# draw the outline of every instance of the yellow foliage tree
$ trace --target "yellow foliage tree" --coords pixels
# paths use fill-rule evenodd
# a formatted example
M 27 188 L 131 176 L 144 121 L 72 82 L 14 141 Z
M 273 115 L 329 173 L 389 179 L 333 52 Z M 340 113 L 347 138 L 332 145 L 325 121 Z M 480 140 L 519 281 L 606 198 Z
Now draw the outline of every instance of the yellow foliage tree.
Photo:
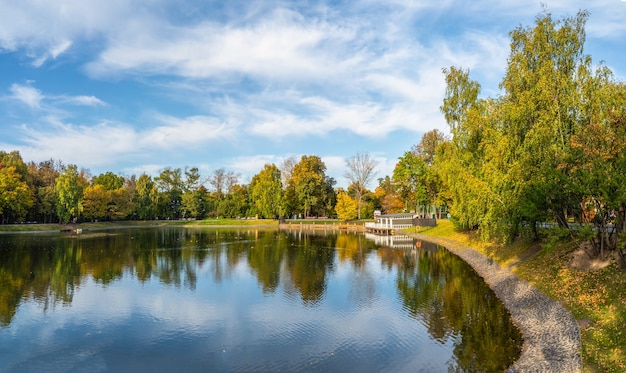
M 348 220 L 353 219 L 357 217 L 357 202 L 345 192 L 342 191 L 337 194 L 337 201 L 335 209 L 336 214 L 340 220 Z

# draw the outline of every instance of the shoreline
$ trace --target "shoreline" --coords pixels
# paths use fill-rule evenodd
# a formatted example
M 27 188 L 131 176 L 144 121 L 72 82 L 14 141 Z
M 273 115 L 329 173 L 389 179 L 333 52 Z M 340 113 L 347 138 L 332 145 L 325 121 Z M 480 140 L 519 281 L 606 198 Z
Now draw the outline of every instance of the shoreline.
M 514 324 L 521 330 L 523 337 L 523 343 L 519 359 L 507 369 L 507 372 L 582 372 L 582 353 L 580 330 L 576 321 L 570 312 L 564 308 L 556 301 L 549 298 L 527 282 L 521 279 L 509 271 L 501 268 L 496 262 L 468 246 L 448 239 L 412 233 L 414 238 L 438 244 L 442 246 L 468 263 L 484 280 L 508 309 Z

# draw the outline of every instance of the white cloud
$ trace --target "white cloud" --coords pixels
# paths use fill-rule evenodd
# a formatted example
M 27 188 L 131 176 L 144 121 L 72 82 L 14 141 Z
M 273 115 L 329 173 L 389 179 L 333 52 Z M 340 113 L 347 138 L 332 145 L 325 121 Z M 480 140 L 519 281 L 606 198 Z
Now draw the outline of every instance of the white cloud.
M 239 182 L 241 183 L 248 184 L 254 176 L 264 169 L 265 164 L 274 164 L 279 168 L 284 158 L 278 155 L 256 154 L 258 155 L 244 156 L 236 156 L 227 163 L 217 167 L 216 168 L 222 167 L 231 170 L 240 175 Z
M 46 97 L 41 93 L 41 91 L 29 85 L 12 84 L 10 88 L 11 96 L 12 98 L 21 102 L 32 108 L 40 109 L 41 105 L 41 101 Z
M 40 109 L 44 116 L 46 112 L 58 112 L 62 110 L 59 105 L 68 104 L 84 106 L 105 106 L 106 103 L 94 96 L 78 96 L 56 95 L 43 94 L 42 91 L 32 86 L 30 81 L 27 85 L 24 85 L 15 83 L 10 86 L 10 98 L 18 101 L 34 109 Z M 48 105 L 43 105 L 44 101 L 48 103 Z
M 224 123 L 213 117 L 201 116 L 193 116 L 184 118 L 180 118 L 164 115 L 157 115 L 157 120 L 164 124 L 142 131 L 140 142 L 142 148 L 169 148 L 189 146 L 204 144 L 208 141 L 231 138 L 236 134 L 237 126 L 233 123 Z
M 49 58 L 56 59 L 60 55 L 69 49 L 72 44 L 72 42 L 68 40 L 61 40 L 50 47 L 38 57 L 33 61 L 32 65 L 35 67 L 41 67 Z
M 27 159 L 42 160 L 48 159 L 53 155 L 67 163 L 74 163 L 86 167 L 94 167 L 111 165 L 129 158 L 144 159 L 173 152 L 178 153 L 200 145 L 206 145 L 212 141 L 219 141 L 232 135 L 235 129 L 218 122 L 213 118 L 201 117 L 175 118 L 161 115 L 157 118 L 162 124 L 152 128 L 138 129 L 126 124 L 106 122 L 90 125 L 65 123 L 53 116 L 43 117 L 41 125 L 22 125 L 20 129 L 23 134 L 23 145 L 18 148 Z M 159 165 L 145 170 L 150 172 L 164 167 Z
M 95 96 L 69 96 L 67 97 L 60 97 L 57 99 L 61 102 L 77 105 L 86 106 L 104 106 L 107 104 Z
M 97 60 L 88 65 L 88 71 L 97 76 L 126 72 L 145 74 L 170 74 L 194 78 L 203 78 L 240 73 L 262 78 L 281 79 L 295 78 L 302 79 L 315 79 L 355 65 L 359 60 L 355 54 L 341 55 L 347 43 L 354 39 L 356 33 L 352 29 L 304 18 L 298 13 L 278 8 L 270 15 L 251 25 L 226 25 L 213 22 L 207 22 L 186 26 L 177 26 L 147 23 L 140 24 L 141 30 L 127 29 L 123 38 L 111 39 L 107 48 L 102 52 Z
M 67 163 L 73 163 L 87 167 L 110 164 L 132 154 L 136 151 L 137 133 L 130 127 L 118 124 L 108 123 L 100 123 L 94 126 L 76 125 L 64 123 L 54 117 L 49 117 L 45 119 L 46 128 L 22 125 L 22 130 L 25 144 L 20 151 L 27 159 L 42 160 L 48 159 L 54 154 L 56 158 L 60 159 Z
M 115 30 L 118 25 L 126 20 L 143 16 L 137 9 L 136 1 L 116 0 L 92 0 L 77 2 L 69 0 L 62 0 L 51 2 L 43 2 L 36 0 L 21 0 L 23 1 L 0 2 L 0 49 L 12 51 L 24 49 L 29 57 L 33 59 L 32 66 L 39 67 L 49 58 L 56 59 L 73 45 L 75 40 L 89 38 Z

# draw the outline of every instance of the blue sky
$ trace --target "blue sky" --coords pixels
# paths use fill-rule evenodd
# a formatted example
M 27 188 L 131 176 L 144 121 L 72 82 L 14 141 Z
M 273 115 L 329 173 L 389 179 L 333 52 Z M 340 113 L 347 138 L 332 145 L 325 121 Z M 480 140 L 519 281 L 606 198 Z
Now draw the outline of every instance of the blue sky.
M 442 69 L 453 65 L 471 69 L 471 77 L 481 83 L 484 96 L 496 96 L 509 51 L 509 31 L 519 26 L 531 26 L 542 9 L 541 2 L 521 1 L 396 0 L 330 1 L 65 0 L 0 0 L 0 150 L 19 150 L 26 161 L 40 161 L 52 158 L 90 170 L 93 175 L 108 171 L 128 176 L 145 172 L 154 176 L 165 167 L 198 167 L 205 177 L 220 167 L 241 174 L 240 182 L 246 183 L 268 163 L 280 164 L 288 156 L 319 155 L 340 187 L 345 185 L 345 158 L 368 151 L 378 162 L 377 177 L 390 175 L 398 158 L 420 140 L 422 133 L 436 128 L 448 134 L 448 129 L 439 111 L 445 88 Z M 577 1 L 543 1 L 555 19 L 575 15 L 580 8 L 590 11 L 585 50 L 596 63 L 603 60 L 619 80 L 626 80 L 626 1 L 616 0 Z

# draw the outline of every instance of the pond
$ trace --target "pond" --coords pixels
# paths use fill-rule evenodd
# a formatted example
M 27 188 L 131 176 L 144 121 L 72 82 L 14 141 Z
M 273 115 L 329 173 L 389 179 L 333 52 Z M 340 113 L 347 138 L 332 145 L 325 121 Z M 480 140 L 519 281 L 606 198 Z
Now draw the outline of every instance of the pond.
M 412 241 L 399 248 L 383 247 L 361 234 L 244 229 L 192 229 L 172 227 L 91 231 L 80 234 L 0 234 L 0 372 L 37 371 L 60 372 L 186 371 L 239 372 L 278 371 L 301 372 L 495 372 L 502 371 L 519 357 L 522 336 L 512 324 L 508 312 L 476 273 L 465 263 L 446 250 L 430 244 Z

